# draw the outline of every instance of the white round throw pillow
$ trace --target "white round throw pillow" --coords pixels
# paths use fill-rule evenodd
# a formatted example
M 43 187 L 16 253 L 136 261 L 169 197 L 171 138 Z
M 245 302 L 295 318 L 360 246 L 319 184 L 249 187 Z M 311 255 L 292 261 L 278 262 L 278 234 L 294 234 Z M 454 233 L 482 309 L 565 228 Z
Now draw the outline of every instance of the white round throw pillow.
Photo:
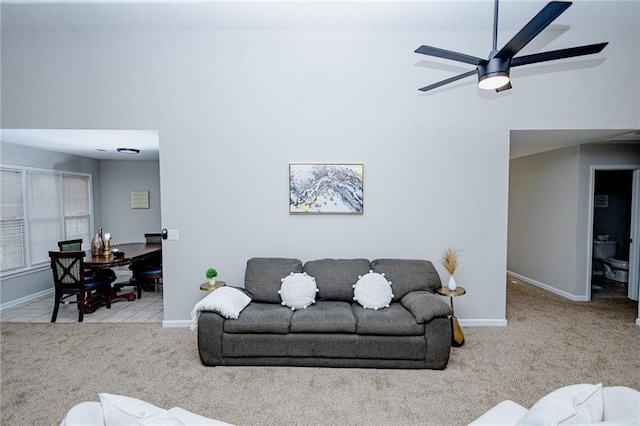
M 389 307 L 389 305 L 394 296 L 391 287 L 391 283 L 381 274 L 370 271 L 369 273 L 359 277 L 359 279 L 355 285 L 353 285 L 354 291 L 354 300 L 366 309 L 372 309 L 377 310 L 381 308 Z
M 282 300 L 282 305 L 290 307 L 293 310 L 306 308 L 315 302 L 316 293 L 319 291 L 314 278 L 304 273 L 292 273 L 288 276 L 281 279 L 282 282 L 280 290 L 278 292 Z

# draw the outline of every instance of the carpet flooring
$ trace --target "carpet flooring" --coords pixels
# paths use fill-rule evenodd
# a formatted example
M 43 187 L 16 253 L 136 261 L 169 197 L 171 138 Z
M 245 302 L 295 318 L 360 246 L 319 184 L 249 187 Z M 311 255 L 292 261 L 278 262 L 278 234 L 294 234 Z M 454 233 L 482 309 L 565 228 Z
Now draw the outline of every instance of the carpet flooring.
M 602 383 L 606 386 L 619 385 L 640 389 L 640 327 L 636 326 L 637 303 L 626 299 L 603 299 L 590 302 L 575 302 L 507 277 L 507 327 L 465 327 L 465 346 L 452 349 L 449 365 L 444 371 L 265 367 L 203 367 L 199 361 L 195 333 L 187 329 L 164 329 L 158 324 L 1 323 L 1 425 L 54 425 L 60 422 L 69 408 L 82 401 L 97 401 L 100 392 L 128 395 L 167 408 L 179 406 L 202 415 L 239 425 L 465 425 L 502 400 L 510 399 L 529 407 L 547 393 L 561 386 L 578 383 Z

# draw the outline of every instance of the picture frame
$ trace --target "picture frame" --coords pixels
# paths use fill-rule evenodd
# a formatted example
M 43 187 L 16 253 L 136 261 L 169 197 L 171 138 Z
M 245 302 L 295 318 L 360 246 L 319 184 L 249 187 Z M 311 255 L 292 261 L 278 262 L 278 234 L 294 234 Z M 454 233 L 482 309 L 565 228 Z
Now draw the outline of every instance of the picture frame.
M 598 208 L 607 208 L 608 206 L 608 195 L 595 195 L 595 207 Z
M 149 209 L 149 191 L 145 190 L 130 190 L 130 199 L 131 209 Z
M 289 214 L 344 214 L 361 215 L 364 211 L 364 164 L 360 163 L 289 163 Z

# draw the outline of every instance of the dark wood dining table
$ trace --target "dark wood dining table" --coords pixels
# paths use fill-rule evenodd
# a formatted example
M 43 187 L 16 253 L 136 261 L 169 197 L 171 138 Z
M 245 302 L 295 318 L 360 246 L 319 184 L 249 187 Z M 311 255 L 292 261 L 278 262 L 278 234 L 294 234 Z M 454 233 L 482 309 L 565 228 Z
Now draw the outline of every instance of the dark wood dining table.
M 127 265 L 135 261 L 154 255 L 162 250 L 162 244 L 158 243 L 154 244 L 150 244 L 143 242 L 137 242 L 133 243 L 112 244 L 112 253 L 108 255 L 101 255 L 93 256 L 89 250 L 84 262 L 86 268 L 94 269 L 111 268 L 117 266 Z M 118 250 L 122 255 L 113 254 L 113 250 Z
M 91 251 L 87 251 L 84 262 L 85 268 L 97 270 L 104 269 L 131 264 L 132 262 L 141 260 L 149 256 L 153 256 L 162 251 L 162 243 L 157 243 L 153 244 L 142 242 L 133 243 L 113 244 L 111 247 L 111 254 L 107 255 L 99 255 L 95 256 L 91 254 Z M 136 295 L 132 292 L 121 294 L 117 294 L 118 283 L 115 283 L 111 300 L 112 302 L 125 299 L 125 300 L 132 301 L 136 299 Z

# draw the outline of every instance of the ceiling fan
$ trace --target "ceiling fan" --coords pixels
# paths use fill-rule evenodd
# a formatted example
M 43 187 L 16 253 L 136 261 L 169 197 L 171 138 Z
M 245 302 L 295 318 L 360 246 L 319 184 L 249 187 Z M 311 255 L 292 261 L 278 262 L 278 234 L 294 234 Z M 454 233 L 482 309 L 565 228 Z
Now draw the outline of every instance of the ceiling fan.
M 424 92 L 431 90 L 475 74 L 478 74 L 478 85 L 480 89 L 490 90 L 494 89 L 499 92 L 512 88 L 509 75 L 511 67 L 598 53 L 609 43 L 607 42 L 551 51 L 517 57 L 513 57 L 521 51 L 521 50 L 570 6 L 573 2 L 563 1 L 551 1 L 534 17 L 501 49 L 497 51 L 498 11 L 498 0 L 495 0 L 493 30 L 493 48 L 487 59 L 480 58 L 456 52 L 425 45 L 421 46 L 414 52 L 427 55 L 475 65 L 475 69 L 418 89 Z

